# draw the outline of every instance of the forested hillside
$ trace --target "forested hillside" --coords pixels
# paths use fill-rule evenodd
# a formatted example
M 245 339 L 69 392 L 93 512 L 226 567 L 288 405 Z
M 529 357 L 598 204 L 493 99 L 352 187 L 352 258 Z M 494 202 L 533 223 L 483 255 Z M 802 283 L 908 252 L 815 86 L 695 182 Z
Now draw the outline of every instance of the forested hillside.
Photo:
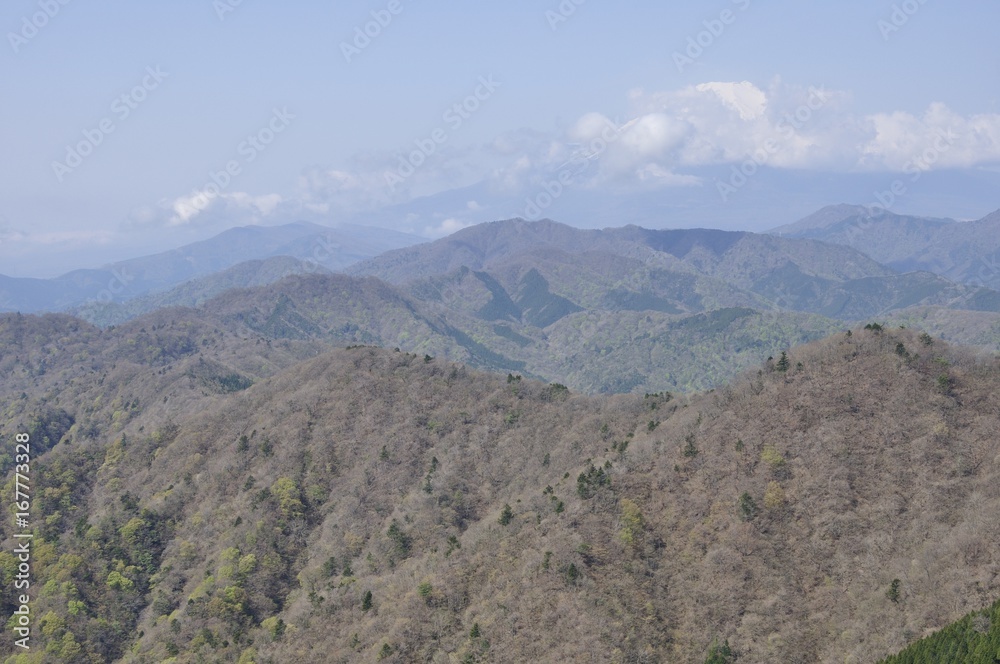
M 821 337 L 845 325 L 819 316 L 733 307 L 688 315 L 641 309 L 581 311 L 544 327 L 507 319 L 486 319 L 466 310 L 476 301 L 482 282 L 470 273 L 448 290 L 449 302 L 420 297 L 371 277 L 315 274 L 289 277 L 275 284 L 254 288 L 229 290 L 201 303 L 197 308 L 168 307 L 116 326 L 100 329 L 78 320 L 74 325 L 88 330 L 98 348 L 136 345 L 151 356 L 184 357 L 201 352 L 205 343 L 230 350 L 237 363 L 246 341 L 256 349 L 263 342 L 314 354 L 331 348 L 368 344 L 445 357 L 487 370 L 512 371 L 564 384 L 587 393 L 704 389 L 715 386 L 781 348 Z M 68 316 L 51 315 L 38 321 L 70 320 Z M 87 353 L 104 352 L 89 346 Z M 32 323 L 44 330 L 45 323 Z
M 1000 600 L 988 609 L 972 613 L 942 630 L 913 644 L 900 653 L 885 659 L 879 664 L 935 664 L 939 662 L 962 662 L 966 664 L 993 664 L 1000 660 Z
M 33 609 L 38 647 L 15 662 L 377 662 L 700 662 L 731 652 L 738 662 L 874 662 L 1000 597 L 1000 527 L 992 516 L 1000 509 L 999 364 L 910 330 L 858 329 L 788 351 L 711 393 L 589 397 L 516 375 L 484 375 L 428 355 L 359 346 L 310 356 L 309 341 L 280 343 L 234 336 L 203 322 L 192 337 L 196 350 L 172 347 L 186 338 L 166 318 L 96 352 L 104 332 L 68 318 L 0 318 L 3 437 L 30 430 L 35 446 Z M 3 552 L 3 611 L 11 614 L 13 557 Z M 12 523 L 3 522 L 4 552 L 12 551 Z
M 394 284 L 416 287 L 422 280 L 453 275 L 464 269 L 487 273 L 505 290 L 505 296 L 514 300 L 523 289 L 536 289 L 541 280 L 550 291 L 580 306 L 595 295 L 623 304 L 651 299 L 685 312 L 731 306 L 746 306 L 812 313 L 842 320 L 857 320 L 916 305 L 1000 311 L 1000 298 L 988 302 L 991 291 L 956 284 L 930 272 L 900 273 L 875 261 L 855 248 L 808 239 L 705 229 L 653 230 L 632 226 L 598 230 L 579 230 L 548 220 L 533 222 L 515 219 L 477 225 L 432 243 L 391 251 L 347 268 L 350 274 L 375 276 Z M 557 319 L 573 311 L 563 309 Z

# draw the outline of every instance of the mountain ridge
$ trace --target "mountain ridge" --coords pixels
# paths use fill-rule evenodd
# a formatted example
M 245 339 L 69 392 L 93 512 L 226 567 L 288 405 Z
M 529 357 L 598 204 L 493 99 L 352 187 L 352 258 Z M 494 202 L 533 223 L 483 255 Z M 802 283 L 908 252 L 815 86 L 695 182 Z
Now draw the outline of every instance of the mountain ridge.
M 997 288 L 1000 284 L 1000 209 L 977 220 L 959 221 L 900 215 L 888 211 L 856 206 L 848 210 L 836 206 L 823 210 L 799 222 L 773 229 L 770 233 L 786 237 L 811 238 L 855 248 L 879 262 L 903 271 L 926 270 L 960 283 Z M 836 224 L 822 222 L 836 219 Z

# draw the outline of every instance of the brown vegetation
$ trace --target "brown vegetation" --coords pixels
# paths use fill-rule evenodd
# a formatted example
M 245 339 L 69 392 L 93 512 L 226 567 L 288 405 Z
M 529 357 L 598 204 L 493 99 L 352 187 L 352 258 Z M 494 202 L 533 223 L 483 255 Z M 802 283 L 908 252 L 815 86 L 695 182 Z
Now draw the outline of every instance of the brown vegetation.
M 236 366 L 232 349 L 212 355 L 209 327 L 194 337 L 200 351 L 172 360 L 150 360 L 135 329 L 136 344 L 106 350 L 99 371 L 59 360 L 58 334 L 32 339 L 30 317 L 0 328 L 18 358 L 0 357 L 6 403 L 63 409 L 74 421 L 34 470 L 48 498 L 37 503 L 38 521 L 54 516 L 38 533 L 36 616 L 49 615 L 50 661 L 212 662 L 617 662 L 704 661 L 713 643 L 728 642 L 741 662 L 872 662 L 1000 596 L 1000 446 L 1000 366 L 908 330 L 859 330 L 788 351 L 785 372 L 771 362 L 710 393 L 685 398 L 665 394 L 592 398 L 526 379 L 482 374 L 431 357 L 363 347 L 334 351 L 303 362 L 249 339 L 229 342 L 286 368 L 267 379 Z M 66 352 L 83 352 L 104 333 L 59 318 Z M 1 426 L 5 436 L 27 426 L 28 411 L 10 407 Z M 225 390 L 230 369 L 257 381 L 249 389 Z M 60 373 L 30 376 L 47 353 Z

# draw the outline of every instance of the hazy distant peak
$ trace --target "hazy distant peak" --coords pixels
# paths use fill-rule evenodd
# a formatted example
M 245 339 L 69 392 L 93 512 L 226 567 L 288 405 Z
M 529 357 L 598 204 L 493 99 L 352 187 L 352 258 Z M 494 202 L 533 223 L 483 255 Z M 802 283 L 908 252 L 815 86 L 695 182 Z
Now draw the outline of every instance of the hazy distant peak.
M 1000 224 L 1000 209 L 999 209 L 978 220 L 978 223 L 987 224 Z
M 868 206 L 844 204 L 829 205 L 794 223 L 777 227 L 767 232 L 771 234 L 805 237 L 818 237 L 825 231 L 832 231 L 842 223 L 861 221 L 866 225 L 875 222 L 918 223 L 922 226 L 938 226 L 953 223 L 954 219 L 926 217 L 911 215 L 901 215 L 876 206 Z
M 772 229 L 770 233 L 781 234 L 828 228 L 853 217 L 870 216 L 878 216 L 886 211 L 877 210 L 866 206 L 846 204 L 837 204 L 827 206 L 808 216 L 796 222 Z
M 506 219 L 493 221 L 478 225 L 482 226 L 498 228 L 532 228 L 537 229 L 554 227 L 567 228 L 573 228 L 565 224 L 560 223 L 548 218 L 536 220 L 530 220 L 520 217 Z M 478 226 L 472 226 L 456 233 L 456 234 L 465 232 Z
M 478 242 L 485 241 L 493 242 L 506 238 L 522 240 L 529 239 L 533 242 L 557 242 L 584 236 L 594 232 L 580 229 L 547 218 L 534 221 L 527 220 L 522 218 L 512 218 L 475 225 L 461 230 L 449 236 L 444 240 L 465 242 L 474 241 Z

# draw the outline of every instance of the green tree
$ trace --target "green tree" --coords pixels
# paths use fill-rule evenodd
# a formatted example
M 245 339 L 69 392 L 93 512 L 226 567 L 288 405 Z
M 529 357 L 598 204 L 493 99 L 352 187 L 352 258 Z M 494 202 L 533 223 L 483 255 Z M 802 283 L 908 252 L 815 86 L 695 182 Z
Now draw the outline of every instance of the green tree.
M 741 519 L 745 521 L 750 521 L 757 515 L 758 509 L 754 500 L 748 492 L 743 492 L 738 499 L 738 513 Z
M 626 498 L 622 498 L 621 503 L 620 527 L 619 536 L 620 540 L 627 546 L 631 546 L 635 544 L 636 538 L 641 532 L 643 523 L 643 518 L 641 510 L 636 502 Z
M 412 548 L 412 538 L 403 530 L 398 521 L 394 519 L 391 523 L 387 532 L 387 535 L 394 545 L 394 551 L 401 559 L 409 556 Z
M 688 458 L 693 458 L 698 455 L 699 451 L 695 443 L 696 438 L 694 433 L 690 433 L 686 438 L 686 444 L 683 451 L 683 455 Z
M 897 603 L 900 597 L 900 587 L 901 583 L 900 579 L 896 578 L 892 580 L 889 588 L 886 593 L 886 595 L 892 602 Z
M 579 496 L 584 499 L 588 499 L 594 496 L 599 487 L 610 486 L 610 478 L 603 468 L 596 468 L 592 463 L 587 470 L 579 475 L 577 481 L 577 491 Z
M 964 664 L 994 664 L 1000 660 L 1000 600 L 985 610 L 971 613 L 931 635 L 913 643 L 900 653 L 881 660 L 880 664 L 936 664 L 940 662 L 960 662 Z
M 289 518 L 302 517 L 305 508 L 300 498 L 300 492 L 299 488 L 291 478 L 285 477 L 280 477 L 271 488 L 271 494 L 278 499 L 280 508 L 285 516 Z
M 764 502 L 766 509 L 773 509 L 778 508 L 784 505 L 786 500 L 785 492 L 779 483 L 774 480 L 768 483 L 765 493 Z
M 498 519 L 499 524 L 503 526 L 507 526 L 513 519 L 514 514 L 510 505 L 509 504 L 505 504 Z
M 727 639 L 722 645 L 715 641 L 710 648 L 705 664 L 730 664 L 735 661 L 735 657 L 729 645 Z

